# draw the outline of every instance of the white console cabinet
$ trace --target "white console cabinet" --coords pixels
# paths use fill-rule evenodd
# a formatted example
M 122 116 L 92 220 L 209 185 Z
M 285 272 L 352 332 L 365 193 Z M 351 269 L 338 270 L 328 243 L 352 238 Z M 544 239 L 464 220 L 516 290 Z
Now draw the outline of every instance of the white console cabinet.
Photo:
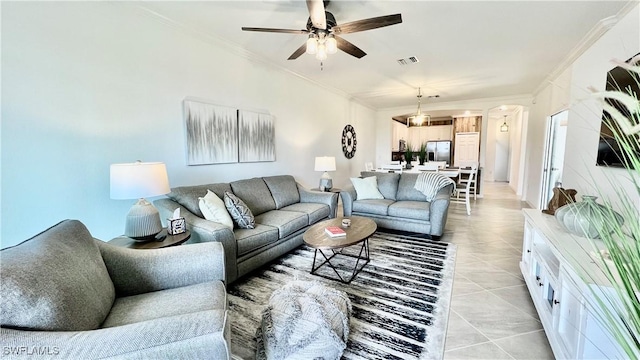
M 627 358 L 600 322 L 596 314 L 598 307 L 593 290 L 610 292 L 609 283 L 590 255 L 592 248 L 590 240 L 569 234 L 559 225 L 554 217 L 543 213 L 535 209 L 523 209 L 525 222 L 522 259 L 519 265 L 555 357 L 559 359 L 622 359 Z

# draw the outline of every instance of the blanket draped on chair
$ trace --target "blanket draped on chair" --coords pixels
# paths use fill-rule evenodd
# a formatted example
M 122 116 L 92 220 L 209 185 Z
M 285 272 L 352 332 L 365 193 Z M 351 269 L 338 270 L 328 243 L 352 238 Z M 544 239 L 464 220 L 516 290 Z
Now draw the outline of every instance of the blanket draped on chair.
M 426 196 L 426 200 L 430 202 L 435 198 L 439 190 L 453 183 L 453 190 L 455 190 L 455 182 L 450 178 L 446 176 L 440 174 L 436 172 L 421 172 L 418 176 L 414 188 L 421 192 Z

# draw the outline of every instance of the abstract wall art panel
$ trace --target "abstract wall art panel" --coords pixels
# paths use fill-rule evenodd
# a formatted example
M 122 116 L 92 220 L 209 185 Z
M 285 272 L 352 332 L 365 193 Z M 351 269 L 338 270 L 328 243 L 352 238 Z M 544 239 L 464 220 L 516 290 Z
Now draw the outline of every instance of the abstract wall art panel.
M 275 136 L 274 119 L 272 115 L 243 110 L 239 110 L 238 122 L 239 126 L 239 156 L 240 162 L 258 162 L 275 161 Z
M 187 137 L 187 165 L 194 165 L 233 163 L 238 162 L 238 126 L 237 109 L 190 100 L 184 100 L 184 109 Z

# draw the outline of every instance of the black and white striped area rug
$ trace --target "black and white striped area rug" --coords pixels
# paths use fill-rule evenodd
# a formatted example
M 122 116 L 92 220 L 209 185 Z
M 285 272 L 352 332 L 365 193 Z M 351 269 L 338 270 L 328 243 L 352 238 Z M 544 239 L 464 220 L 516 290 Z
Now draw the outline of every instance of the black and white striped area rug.
M 377 233 L 369 241 L 371 261 L 349 285 L 309 274 L 314 254 L 313 249 L 304 246 L 288 254 L 266 267 L 235 283 L 228 288 L 232 339 L 232 352 L 235 358 L 253 359 L 255 355 L 255 332 L 259 325 L 261 314 L 273 291 L 294 279 L 319 281 L 327 285 L 346 292 L 352 302 L 353 312 L 350 322 L 350 335 L 343 359 L 439 359 L 443 356 L 455 262 L 455 245 L 400 235 Z M 341 273 L 353 268 L 353 259 L 348 258 L 347 262 L 339 261 L 338 268 Z M 351 246 L 348 251 L 359 251 L 360 246 Z

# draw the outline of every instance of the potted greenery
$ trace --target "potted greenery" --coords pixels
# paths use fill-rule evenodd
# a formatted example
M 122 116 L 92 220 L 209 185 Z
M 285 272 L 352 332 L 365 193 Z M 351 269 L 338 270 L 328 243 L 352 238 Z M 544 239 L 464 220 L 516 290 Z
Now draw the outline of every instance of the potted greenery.
M 405 153 L 406 169 L 411 169 L 412 165 L 411 164 L 412 159 L 413 161 L 414 152 L 412 144 L 411 144 L 407 142 L 406 147 Z
M 599 261 L 601 269 L 611 284 L 612 292 L 602 292 L 590 287 L 600 307 L 597 312 L 603 325 L 608 329 L 626 356 L 631 359 L 640 358 L 640 209 L 630 197 L 629 190 L 624 188 L 619 175 L 608 174 L 608 185 L 615 190 L 615 196 L 607 198 L 605 194 L 599 194 L 605 206 L 610 209 L 616 208 L 624 219 L 624 225 L 619 222 L 613 210 L 606 212 L 602 215 L 605 226 L 600 227 L 599 236 L 602 242 L 592 241 L 592 252 Z M 602 102 L 604 110 L 610 116 L 604 120 L 622 151 L 628 177 L 631 181 L 636 196 L 640 196 L 640 155 L 637 151 L 640 147 L 640 95 L 627 88 L 613 91 L 593 92 Z M 630 63 L 616 62 L 617 65 L 627 70 L 634 81 L 640 84 L 640 56 L 636 56 Z M 626 116 L 617 109 L 621 107 L 626 108 Z M 612 106 L 612 99 L 618 103 L 618 108 Z
M 423 142 L 420 146 L 418 153 L 419 164 L 422 165 L 427 161 L 427 146 L 426 142 Z

